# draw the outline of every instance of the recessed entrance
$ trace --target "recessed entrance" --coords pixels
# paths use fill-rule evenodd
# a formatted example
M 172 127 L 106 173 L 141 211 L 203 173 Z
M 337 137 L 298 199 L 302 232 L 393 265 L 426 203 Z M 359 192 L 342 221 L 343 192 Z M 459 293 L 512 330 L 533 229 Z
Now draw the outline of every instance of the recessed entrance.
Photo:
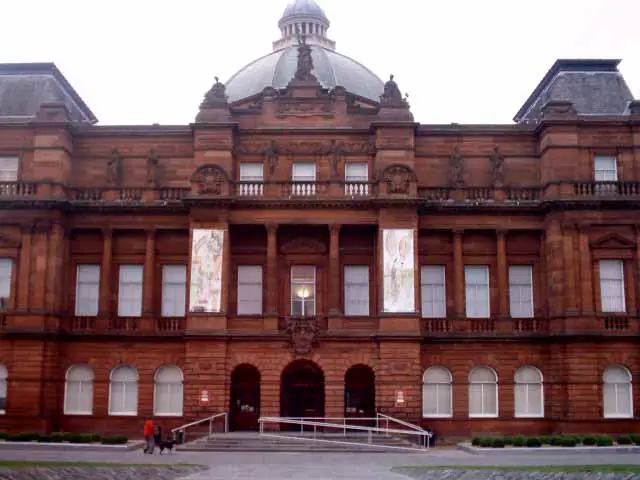
M 280 409 L 282 417 L 306 418 L 311 417 L 324 417 L 324 375 L 321 369 L 312 361 L 300 360 L 291 363 L 282 371 L 281 382 Z M 300 430 L 300 426 L 283 424 L 280 429 L 287 430 Z
M 235 430 L 258 430 L 258 423 L 260 404 L 260 374 L 257 368 L 251 365 L 244 364 L 236 367 L 231 376 L 230 409 L 230 429 Z
M 349 421 L 350 424 L 365 425 L 371 425 L 376 421 L 370 420 L 359 420 L 357 419 L 371 418 L 375 418 L 375 375 L 371 368 L 365 365 L 355 365 L 348 370 L 345 375 L 345 390 L 344 394 L 345 416 L 347 418 L 354 419 Z

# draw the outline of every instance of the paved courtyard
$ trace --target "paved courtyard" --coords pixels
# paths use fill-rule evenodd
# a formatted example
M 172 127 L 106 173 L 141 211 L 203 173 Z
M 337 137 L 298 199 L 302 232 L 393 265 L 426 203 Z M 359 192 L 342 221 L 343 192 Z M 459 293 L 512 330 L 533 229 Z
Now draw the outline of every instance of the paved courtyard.
M 360 453 L 356 454 L 292 453 L 215 453 L 183 452 L 167 455 L 144 455 L 139 451 L 118 453 L 112 452 L 67 452 L 0 451 L 0 460 L 90 461 L 95 462 L 140 463 L 184 463 L 210 465 L 210 471 L 192 476 L 189 480 L 280 480 L 284 479 L 329 480 L 351 479 L 356 480 L 398 480 L 406 477 L 391 472 L 391 467 L 429 465 L 437 466 L 472 465 L 586 465 L 609 464 L 640 464 L 640 456 L 635 454 L 611 453 L 580 455 L 575 454 L 527 455 L 506 452 L 502 455 L 474 455 L 451 449 L 440 449 L 427 453 Z

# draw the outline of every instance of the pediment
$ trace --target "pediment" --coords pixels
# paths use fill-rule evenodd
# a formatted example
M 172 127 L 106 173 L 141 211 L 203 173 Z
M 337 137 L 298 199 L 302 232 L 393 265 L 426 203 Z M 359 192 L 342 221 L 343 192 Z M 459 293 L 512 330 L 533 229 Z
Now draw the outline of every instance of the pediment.
M 281 253 L 287 254 L 298 253 L 309 253 L 322 254 L 326 253 L 326 246 L 322 242 L 315 239 L 305 237 L 301 237 L 289 241 L 283 244 L 281 248 Z
M 636 245 L 635 242 L 615 233 L 611 233 L 598 238 L 591 241 L 591 247 L 595 249 L 622 249 L 635 248 Z

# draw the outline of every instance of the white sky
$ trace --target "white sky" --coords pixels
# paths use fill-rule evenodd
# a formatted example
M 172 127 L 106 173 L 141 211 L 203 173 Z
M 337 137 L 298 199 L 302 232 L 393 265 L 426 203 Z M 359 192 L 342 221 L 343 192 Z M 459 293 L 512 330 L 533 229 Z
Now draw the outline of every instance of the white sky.
M 640 0 L 391 0 L 318 0 L 332 23 L 328 36 L 337 42 L 337 50 L 365 64 L 385 81 L 392 72 L 403 92 L 409 92 L 413 114 L 420 123 L 510 123 L 515 113 L 557 58 L 621 58 L 620 69 L 636 98 L 640 97 Z M 15 0 L 3 0 L 0 34 L 0 62 L 54 62 L 103 124 L 185 124 L 193 121 L 201 99 L 218 74 L 223 82 L 248 62 L 271 51 L 271 42 L 281 36 L 276 24 L 289 0 Z

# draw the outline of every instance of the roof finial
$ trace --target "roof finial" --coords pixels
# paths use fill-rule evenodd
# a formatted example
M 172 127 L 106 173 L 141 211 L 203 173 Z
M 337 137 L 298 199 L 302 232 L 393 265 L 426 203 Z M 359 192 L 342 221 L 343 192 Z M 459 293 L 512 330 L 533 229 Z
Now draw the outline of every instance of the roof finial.
M 214 77 L 216 83 L 219 83 L 219 77 L 217 76 Z

